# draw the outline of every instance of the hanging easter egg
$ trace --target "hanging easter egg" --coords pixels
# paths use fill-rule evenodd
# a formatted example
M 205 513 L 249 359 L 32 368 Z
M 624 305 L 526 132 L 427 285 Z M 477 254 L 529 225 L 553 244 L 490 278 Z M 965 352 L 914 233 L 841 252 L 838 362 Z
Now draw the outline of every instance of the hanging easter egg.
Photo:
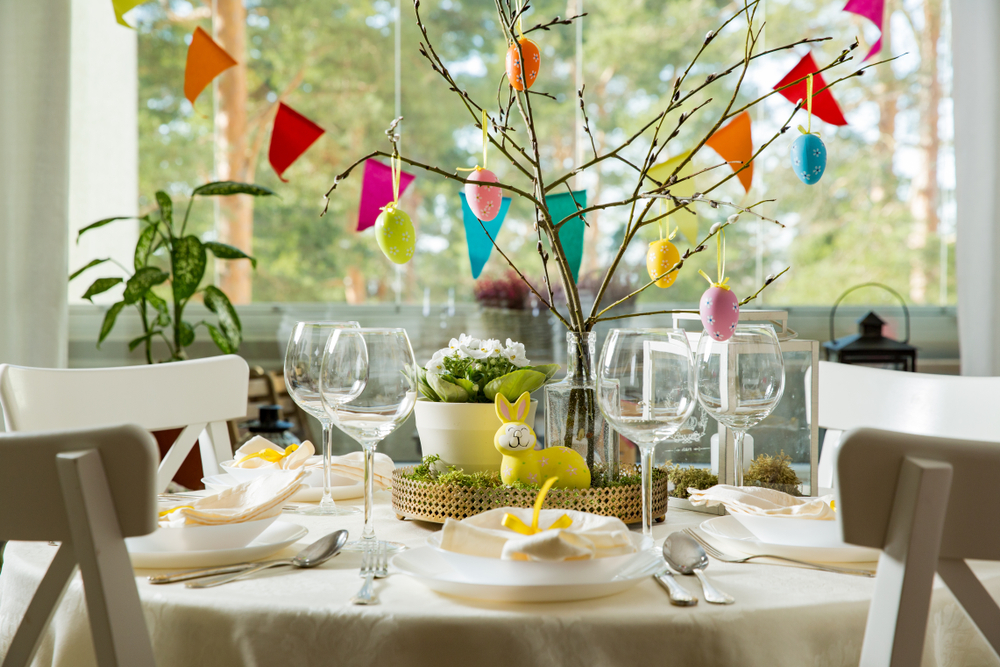
M 412 258 L 415 250 L 415 230 L 408 214 L 396 207 L 386 207 L 375 221 L 375 234 L 378 245 L 389 260 L 397 264 L 404 264 Z
M 790 152 L 793 170 L 802 182 L 808 185 L 813 185 L 820 180 L 826 168 L 827 152 L 824 143 L 817 134 L 802 134 L 793 142 Z
M 467 202 L 474 215 L 480 220 L 484 222 L 492 221 L 498 214 L 502 203 L 502 192 L 500 188 L 483 185 L 483 183 L 496 183 L 498 179 L 494 173 L 486 169 L 478 169 L 471 172 L 468 177 L 468 181 L 477 181 L 473 183 L 465 183 L 464 190 Z
M 673 243 L 666 239 L 662 239 L 657 241 L 650 243 L 646 258 L 646 266 L 651 280 L 653 280 L 676 265 L 680 260 L 679 251 Z M 658 287 L 663 288 L 670 287 L 676 279 L 678 272 L 674 271 L 657 280 L 654 284 Z
M 506 73 L 511 86 L 516 90 L 521 91 L 532 86 L 538 74 L 540 66 L 540 52 L 538 46 L 532 41 L 523 37 L 519 39 L 520 50 L 526 62 L 524 73 L 526 80 L 522 77 L 522 69 L 520 61 L 520 56 L 517 45 L 510 45 L 506 57 Z
M 728 340 L 733 334 L 739 318 L 739 300 L 731 289 L 714 284 L 703 293 L 700 302 L 700 317 L 706 332 L 714 339 L 720 341 Z

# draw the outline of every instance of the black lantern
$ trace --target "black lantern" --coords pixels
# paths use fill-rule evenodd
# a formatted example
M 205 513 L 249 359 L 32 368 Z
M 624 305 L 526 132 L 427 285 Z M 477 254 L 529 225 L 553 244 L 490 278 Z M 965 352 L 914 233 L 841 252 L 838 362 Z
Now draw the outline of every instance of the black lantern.
M 908 344 L 910 336 L 910 324 L 909 313 L 904 300 L 896 291 L 879 283 L 866 283 L 851 288 L 842 294 L 835 303 L 830 318 L 830 341 L 823 343 L 828 361 L 877 367 L 911 372 L 915 372 L 917 348 Z M 842 300 L 849 294 L 858 289 L 871 286 L 881 287 L 891 293 L 899 299 L 904 313 L 906 337 L 902 342 L 883 336 L 884 321 L 873 312 L 869 312 L 859 320 L 859 333 L 834 340 L 834 321 L 836 310 Z

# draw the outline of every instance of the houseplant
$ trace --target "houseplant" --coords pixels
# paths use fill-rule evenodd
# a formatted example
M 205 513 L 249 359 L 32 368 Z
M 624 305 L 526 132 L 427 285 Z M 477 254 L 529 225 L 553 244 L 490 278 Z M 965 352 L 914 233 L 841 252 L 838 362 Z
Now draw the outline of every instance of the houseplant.
M 129 342 L 129 351 L 144 345 L 146 363 L 153 363 L 152 340 L 161 339 L 165 344 L 169 356 L 162 361 L 178 361 L 186 358 L 185 349 L 195 341 L 197 327 L 205 326 L 218 349 L 224 353 L 236 353 L 242 340 L 242 327 L 238 315 L 225 293 L 213 285 L 201 286 L 207 264 L 207 253 L 211 253 L 219 260 L 249 260 L 256 268 L 256 260 L 235 247 L 213 241 L 203 241 L 196 236 L 185 233 L 192 206 L 196 197 L 237 195 L 270 196 L 275 192 L 258 185 L 227 181 L 205 183 L 192 191 L 180 226 L 175 225 L 172 200 L 164 190 L 156 192 L 157 210 L 138 217 L 124 216 L 102 219 L 81 229 L 78 238 L 89 231 L 120 220 L 139 219 L 141 227 L 135 250 L 132 270 L 120 267 L 132 275 L 127 279 L 117 277 L 99 278 L 90 285 L 83 296 L 88 300 L 125 282 L 123 298 L 110 307 L 103 321 L 97 343 L 98 348 L 112 330 L 121 311 L 127 306 L 134 306 L 139 312 L 144 334 Z M 185 307 L 199 295 L 206 307 L 218 317 L 215 324 L 202 320 L 193 324 L 183 319 Z M 71 281 L 89 269 L 113 260 L 108 257 L 93 260 L 69 276 Z

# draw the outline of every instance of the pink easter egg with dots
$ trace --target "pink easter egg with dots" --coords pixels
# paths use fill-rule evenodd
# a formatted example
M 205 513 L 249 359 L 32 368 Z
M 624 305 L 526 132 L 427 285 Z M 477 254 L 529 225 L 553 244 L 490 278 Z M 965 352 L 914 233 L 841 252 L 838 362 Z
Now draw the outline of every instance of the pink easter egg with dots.
M 502 203 L 502 192 L 500 188 L 481 184 L 484 183 L 496 183 L 498 179 L 494 173 L 486 169 L 477 169 L 468 175 L 468 180 L 478 182 L 465 184 L 464 191 L 469 206 L 475 216 L 480 220 L 485 222 L 493 220 L 498 214 Z
M 716 286 L 712 286 L 703 293 L 700 302 L 700 317 L 705 330 L 714 340 L 727 341 L 733 334 L 739 318 L 739 301 L 733 291 Z

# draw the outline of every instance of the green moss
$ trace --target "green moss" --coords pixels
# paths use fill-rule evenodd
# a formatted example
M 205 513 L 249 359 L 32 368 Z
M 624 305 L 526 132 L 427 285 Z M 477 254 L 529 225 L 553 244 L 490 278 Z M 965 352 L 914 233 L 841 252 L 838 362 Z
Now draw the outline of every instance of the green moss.
M 448 466 L 445 472 L 440 471 L 440 458 L 437 454 L 424 457 L 421 463 L 415 467 L 412 473 L 402 475 L 406 479 L 419 482 L 454 485 L 469 488 L 492 488 L 537 489 L 541 485 L 532 485 L 520 482 L 508 485 L 502 482 L 499 471 L 490 471 L 468 474 L 454 466 Z M 591 488 L 617 487 L 641 484 L 641 474 L 619 474 L 617 479 L 611 480 L 602 466 L 595 466 L 592 476 Z M 660 468 L 653 468 L 652 474 L 654 483 L 661 480 L 668 472 Z
M 782 451 L 776 458 L 763 454 L 756 457 L 744 475 L 744 486 L 758 486 L 775 489 L 796 496 L 801 495 L 798 489 L 801 481 L 790 465 L 791 458 Z
M 694 488 L 700 490 L 708 489 L 718 484 L 718 477 L 708 469 L 691 466 L 685 469 L 675 464 L 667 469 L 667 473 L 675 488 L 669 493 L 673 497 L 685 499 L 689 497 L 688 488 Z

